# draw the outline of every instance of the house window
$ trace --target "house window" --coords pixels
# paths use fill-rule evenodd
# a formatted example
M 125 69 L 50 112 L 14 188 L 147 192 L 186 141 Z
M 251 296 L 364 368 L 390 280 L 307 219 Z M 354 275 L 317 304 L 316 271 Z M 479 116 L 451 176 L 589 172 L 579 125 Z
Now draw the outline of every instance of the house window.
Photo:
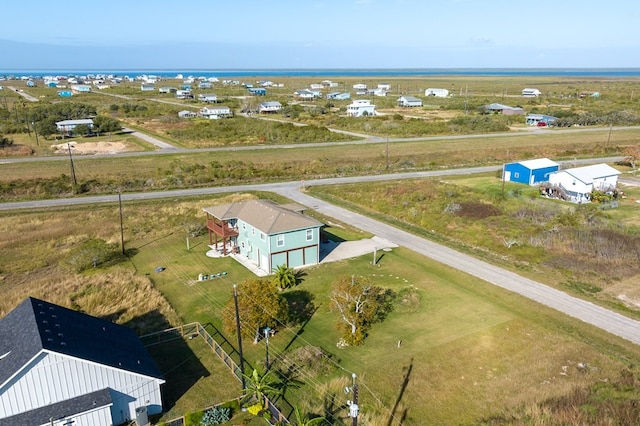
M 285 239 L 284 235 L 278 235 L 276 239 L 276 243 L 277 247 L 283 247 L 285 244 Z
M 252 235 L 255 235 L 255 228 L 252 228 Z
M 243 222 L 242 225 L 242 229 L 245 230 L 246 230 L 246 223 Z
M 519 173 L 518 172 L 514 172 L 514 178 L 519 178 Z
M 312 229 L 308 229 L 307 231 L 306 229 L 306 241 L 312 241 L 313 239 L 313 231 Z
M 266 235 L 262 232 L 260 232 L 260 240 L 265 241 L 266 239 Z

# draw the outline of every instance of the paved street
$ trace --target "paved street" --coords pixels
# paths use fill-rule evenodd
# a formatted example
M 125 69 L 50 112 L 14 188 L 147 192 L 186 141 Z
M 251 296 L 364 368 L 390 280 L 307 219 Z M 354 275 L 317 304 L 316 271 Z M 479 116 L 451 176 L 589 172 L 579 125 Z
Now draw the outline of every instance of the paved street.
M 122 195 L 123 202 L 127 201 L 250 191 L 269 191 L 278 193 L 325 215 L 353 225 L 399 246 L 403 246 L 428 257 L 547 306 L 637 344 L 640 344 L 640 322 L 585 301 L 498 267 L 383 223 L 312 197 L 301 191 L 303 182 L 283 183 L 206 188 L 126 194 Z M 427 172 L 419 172 L 390 175 L 324 179 L 305 182 L 304 186 L 335 184 L 363 181 L 377 181 L 393 179 L 414 178 L 456 174 L 466 174 L 495 169 L 490 167 Z M 107 203 L 118 204 L 118 195 L 103 196 L 10 203 L 0 203 L 0 210 L 27 208 L 45 208 L 55 206 Z

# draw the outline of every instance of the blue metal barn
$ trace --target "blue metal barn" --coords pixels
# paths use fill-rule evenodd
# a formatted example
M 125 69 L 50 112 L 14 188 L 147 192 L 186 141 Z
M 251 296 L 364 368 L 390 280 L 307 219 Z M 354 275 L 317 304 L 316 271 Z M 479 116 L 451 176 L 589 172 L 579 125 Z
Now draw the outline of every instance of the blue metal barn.
M 549 180 L 549 175 L 554 172 L 559 170 L 559 164 L 546 158 L 539 159 L 529 160 L 505 164 L 503 174 L 504 181 L 516 182 L 528 185 L 535 185 Z

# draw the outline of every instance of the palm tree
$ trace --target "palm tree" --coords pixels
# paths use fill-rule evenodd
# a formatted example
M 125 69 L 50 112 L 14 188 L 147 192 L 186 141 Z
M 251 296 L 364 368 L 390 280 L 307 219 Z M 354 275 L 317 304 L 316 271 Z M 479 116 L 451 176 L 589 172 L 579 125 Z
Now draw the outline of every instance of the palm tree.
M 297 283 L 297 276 L 293 268 L 289 268 L 284 263 L 274 268 L 274 275 L 272 279 L 273 284 L 278 288 L 282 290 L 295 286 Z
M 255 368 L 251 375 L 244 375 L 246 386 L 242 394 L 242 403 L 251 402 L 254 400 L 259 404 L 263 411 L 267 408 L 266 403 L 266 399 L 275 397 L 281 395 L 281 383 L 279 379 L 274 376 L 273 371 L 268 371 L 261 375 Z
M 289 423 L 293 426 L 312 426 L 321 425 L 327 420 L 323 417 L 310 418 L 309 414 L 302 415 L 297 405 L 294 409 L 294 419 Z

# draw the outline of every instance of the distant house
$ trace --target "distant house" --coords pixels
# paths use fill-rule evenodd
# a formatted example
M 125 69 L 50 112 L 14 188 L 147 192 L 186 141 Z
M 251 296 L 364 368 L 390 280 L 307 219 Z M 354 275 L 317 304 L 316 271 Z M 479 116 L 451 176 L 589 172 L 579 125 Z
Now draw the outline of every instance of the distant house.
M 367 85 L 362 83 L 359 83 L 355 84 L 351 87 L 357 91 L 362 90 L 362 91 L 366 91 L 367 89 Z
M 330 80 L 324 80 L 320 83 L 325 87 L 338 87 L 338 83 Z
M 29 87 L 36 87 L 36 85 L 35 81 L 31 80 L 28 80 L 26 84 Z
M 189 90 L 190 92 L 193 88 L 191 84 L 182 84 L 180 87 L 180 89 L 185 90 Z
M 248 87 L 247 89 L 250 94 L 256 96 L 265 96 L 266 94 L 266 89 L 262 87 L 256 88 L 252 87 Z
M 376 115 L 375 106 L 370 100 L 354 100 L 354 102 L 348 105 L 346 110 L 347 115 L 351 117 L 372 116 Z
M 47 87 L 54 88 L 58 87 L 58 82 L 54 80 L 50 80 L 45 83 L 45 84 Z
M 313 83 L 308 87 L 312 90 L 319 90 L 324 88 L 324 86 L 320 83 Z
M 87 85 L 77 84 L 71 85 L 71 87 L 73 94 L 75 94 L 87 93 L 91 92 L 91 86 Z
M 520 107 L 513 107 L 497 103 L 493 103 L 485 106 L 483 110 L 487 113 L 497 114 L 510 115 L 520 115 L 524 114 L 524 109 Z
M 386 96 L 387 94 L 387 90 L 385 89 L 380 88 L 377 88 L 373 89 L 367 89 L 366 92 L 368 95 L 379 96 Z
M 315 98 L 314 93 L 310 90 L 305 89 L 301 89 L 294 92 L 295 96 L 300 99 L 305 100 L 310 100 Z
M 541 158 L 539 159 L 527 160 L 505 164 L 503 172 L 503 180 L 509 182 L 515 182 L 530 185 L 537 185 L 543 182 L 549 181 L 550 174 L 559 170 L 559 164 L 547 158 Z
M 213 94 L 199 94 L 198 96 L 198 100 L 202 102 L 209 103 L 217 103 L 217 95 Z
M 522 90 L 522 96 L 525 97 L 538 97 L 541 95 L 541 91 L 535 88 L 526 88 Z
M 198 86 L 199 89 L 211 89 L 213 85 L 212 84 L 212 83 L 207 81 L 203 81 L 199 83 Z
M 391 85 L 386 83 L 381 83 L 377 85 L 377 88 L 385 91 L 386 92 L 387 92 L 391 90 Z
M 65 120 L 54 123 L 56 124 L 57 131 L 65 135 L 72 136 L 76 127 L 80 125 L 85 125 L 89 127 L 89 128 L 93 128 L 93 120 L 90 118 L 86 119 Z
M 159 89 L 159 93 L 168 94 L 175 94 L 177 91 L 177 89 L 173 87 L 169 87 L 165 86 L 166 87 L 160 87 Z
M 198 115 L 195 112 L 187 110 L 183 110 L 183 111 L 178 112 L 178 117 L 181 118 L 194 118 Z
M 70 90 L 59 90 L 58 92 L 58 96 L 61 97 L 71 97 L 73 94 L 74 93 Z
M 400 97 L 397 101 L 398 106 L 403 107 L 421 107 L 423 104 L 421 99 L 411 96 L 405 95 Z
M 259 113 L 275 113 L 281 111 L 282 107 L 282 103 L 275 101 L 270 101 L 266 102 L 261 102 L 258 109 Z
M 550 174 L 549 179 L 549 183 L 552 190 L 556 189 L 567 196 L 568 200 L 573 202 L 580 203 L 590 201 L 590 194 L 595 190 L 606 192 L 615 191 L 617 187 L 618 176 L 620 172 L 614 168 L 606 164 L 596 164 L 594 165 L 562 170 Z
M 553 126 L 558 119 L 555 117 L 542 114 L 528 114 L 526 117 L 526 124 L 533 126 L 544 127 L 549 126 Z
M 327 99 L 344 100 L 350 99 L 351 98 L 351 94 L 347 92 L 333 92 L 327 95 Z
M 155 85 L 153 84 L 148 83 L 144 83 L 140 85 L 141 91 L 155 91 Z
M 179 99 L 193 99 L 193 94 L 191 90 L 189 89 L 179 89 L 181 90 L 176 90 L 175 95 L 176 98 Z
M 233 116 L 232 112 L 230 108 L 226 106 L 206 106 L 199 111 L 199 115 L 205 118 L 211 119 L 215 119 L 228 118 Z
M 268 200 L 249 200 L 240 202 L 209 207 L 204 209 L 207 216 L 207 225 L 211 247 L 226 254 L 235 253 L 246 258 L 260 270 L 267 274 L 272 273 L 274 269 L 281 265 L 293 268 L 317 264 L 320 260 L 320 230 L 323 224 L 312 218 L 303 214 L 304 209 L 298 205 L 280 205 Z
M 449 92 L 447 89 L 437 88 L 427 88 L 425 91 L 425 96 L 443 97 L 447 97 L 449 96 Z
M 144 415 L 162 413 L 162 404 L 160 386 L 165 382 L 159 370 L 143 345 L 132 329 L 51 303 L 29 297 L 0 320 L 0 425 L 59 426 L 107 426 L 125 424 Z

